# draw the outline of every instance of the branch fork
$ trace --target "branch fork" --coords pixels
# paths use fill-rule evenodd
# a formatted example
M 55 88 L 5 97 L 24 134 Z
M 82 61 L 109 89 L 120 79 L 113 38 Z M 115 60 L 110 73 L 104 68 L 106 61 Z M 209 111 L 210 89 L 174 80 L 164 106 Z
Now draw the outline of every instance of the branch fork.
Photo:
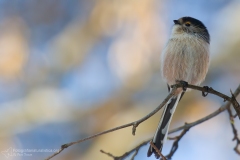
M 55 153 L 47 158 L 45 160 L 49 160 L 59 154 L 65 149 L 73 145 L 78 144 L 83 142 L 97 137 L 117 130 L 132 126 L 132 134 L 135 135 L 137 126 L 145 121 L 159 111 L 168 101 L 174 94 L 177 88 L 178 88 L 182 87 L 183 89 L 190 88 L 194 90 L 197 90 L 202 91 L 202 95 L 205 97 L 209 93 L 216 95 L 224 99 L 224 102 L 229 101 L 212 113 L 194 122 L 190 123 L 186 123 L 182 126 L 169 131 L 169 134 L 182 130 L 183 130 L 180 135 L 169 139 L 174 139 L 174 142 L 171 150 L 169 154 L 165 157 L 163 155 L 161 156 L 161 151 L 159 155 L 162 157 L 163 160 L 170 159 L 172 156 L 176 151 L 178 147 L 178 143 L 182 137 L 186 134 L 189 129 L 214 117 L 226 110 L 228 110 L 228 111 L 230 118 L 231 125 L 233 130 L 234 136 L 233 140 L 237 142 L 237 143 L 234 149 L 236 153 L 240 155 L 240 151 L 238 148 L 240 145 L 240 140 L 237 135 L 237 131 L 235 126 L 234 125 L 234 119 L 237 115 L 240 119 L 240 106 L 236 99 L 236 96 L 238 96 L 240 92 L 240 84 L 233 94 L 230 90 L 232 96 L 230 97 L 217 91 L 210 87 L 210 88 L 205 86 L 203 87 L 195 86 L 190 84 L 182 83 L 178 83 L 176 84 L 171 86 L 172 90 L 169 94 L 159 106 L 147 115 L 140 119 L 136 121 L 123 125 L 107 130 L 80 140 L 72 142 L 62 145 L 58 152 Z M 133 160 L 136 155 L 141 147 L 149 143 L 149 141 L 151 146 L 155 144 L 151 144 L 151 140 L 147 140 L 121 156 L 114 156 L 110 153 L 104 152 L 106 151 L 101 150 L 101 152 L 111 157 L 115 160 L 121 160 L 125 158 L 134 152 L 134 153 L 131 159 Z M 232 104 L 237 114 L 233 116 L 232 111 L 231 113 L 230 106 Z

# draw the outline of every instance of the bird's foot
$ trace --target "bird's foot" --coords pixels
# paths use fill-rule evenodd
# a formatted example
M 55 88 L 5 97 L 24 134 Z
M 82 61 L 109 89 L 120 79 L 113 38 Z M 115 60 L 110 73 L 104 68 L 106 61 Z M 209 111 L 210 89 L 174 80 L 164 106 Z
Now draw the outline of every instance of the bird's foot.
M 184 92 L 186 91 L 188 86 L 188 82 L 180 80 L 175 81 L 183 86 L 182 87 L 182 88 Z
M 207 96 L 210 88 L 207 86 L 203 86 L 203 87 L 206 91 L 207 92 L 202 91 L 202 96 L 205 97 Z

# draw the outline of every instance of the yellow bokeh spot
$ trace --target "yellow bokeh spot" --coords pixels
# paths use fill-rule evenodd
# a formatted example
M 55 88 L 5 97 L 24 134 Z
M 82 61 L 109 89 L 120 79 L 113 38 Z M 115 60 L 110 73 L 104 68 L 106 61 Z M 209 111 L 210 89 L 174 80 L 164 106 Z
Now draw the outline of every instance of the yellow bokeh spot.
M 9 79 L 15 78 L 16 76 L 20 74 L 26 61 L 28 53 L 28 46 L 26 37 L 24 33 L 25 27 L 22 23 L 23 22 L 15 19 L 13 20 L 10 19 L 0 24 L 0 58 L 0 76 Z

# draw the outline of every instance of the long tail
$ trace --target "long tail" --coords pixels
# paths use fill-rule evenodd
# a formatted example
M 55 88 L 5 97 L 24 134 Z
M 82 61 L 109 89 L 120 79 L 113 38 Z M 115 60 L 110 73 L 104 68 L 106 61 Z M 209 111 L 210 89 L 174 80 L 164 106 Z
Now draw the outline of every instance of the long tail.
M 169 127 L 173 114 L 174 113 L 181 96 L 181 94 L 178 95 L 178 96 L 171 98 L 165 106 L 164 110 L 162 114 L 162 116 L 157 129 L 154 136 L 153 141 L 154 144 L 161 152 L 163 144 L 165 139 L 166 139 L 168 132 Z M 159 156 L 155 150 L 150 145 L 147 156 L 149 157 L 154 153 L 156 158 L 159 158 Z

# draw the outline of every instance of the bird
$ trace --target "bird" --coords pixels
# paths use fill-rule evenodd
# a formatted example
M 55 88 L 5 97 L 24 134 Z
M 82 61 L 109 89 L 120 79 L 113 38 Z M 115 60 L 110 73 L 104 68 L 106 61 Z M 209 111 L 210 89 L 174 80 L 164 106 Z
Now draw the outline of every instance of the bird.
M 199 85 L 205 78 L 208 71 L 209 65 L 209 60 L 210 36 L 208 31 L 204 24 L 200 20 L 190 17 L 182 17 L 177 20 L 173 20 L 174 24 L 172 28 L 172 31 L 168 41 L 162 52 L 161 57 L 161 73 L 164 81 L 167 83 L 169 92 L 172 90 L 170 86 L 175 84 L 180 81 L 185 82 L 189 84 L 195 85 Z M 178 103 L 186 91 L 190 91 L 190 89 L 178 88 L 174 93 L 174 94 L 164 107 L 164 110 L 158 126 L 152 141 L 157 148 L 161 153 L 163 144 L 167 137 L 168 132 L 170 123 L 173 115 Z M 160 157 L 154 148 L 150 145 L 147 155 L 149 157 L 154 153 L 156 158 Z

